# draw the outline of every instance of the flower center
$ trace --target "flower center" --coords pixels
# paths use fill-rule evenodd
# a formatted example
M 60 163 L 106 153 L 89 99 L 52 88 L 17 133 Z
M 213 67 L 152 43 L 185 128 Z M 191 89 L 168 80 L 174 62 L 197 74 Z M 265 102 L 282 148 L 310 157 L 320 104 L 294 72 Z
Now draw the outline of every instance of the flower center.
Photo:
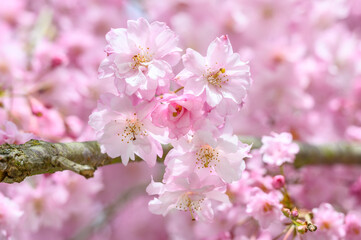
M 262 8 L 262 12 L 261 14 L 264 19 L 269 19 L 273 18 L 275 14 L 274 11 L 271 6 L 264 6 L 263 10 Z
M 203 168 L 208 168 L 215 167 L 218 162 L 220 161 L 219 159 L 219 155 L 218 151 L 214 149 L 211 146 L 207 145 L 203 145 L 196 154 L 196 164 L 198 165 L 198 169 Z M 209 171 L 212 172 L 212 170 Z
M 183 211 L 190 211 L 192 218 L 192 220 L 195 220 L 194 216 L 194 212 L 196 211 L 200 211 L 201 209 L 201 205 L 204 200 L 204 198 L 192 192 L 186 192 L 181 196 L 176 205 L 176 209 Z
M 330 223 L 326 221 L 324 221 L 323 223 L 322 221 L 321 229 L 324 229 L 329 230 L 331 227 Z
M 263 207 L 263 210 L 265 213 L 270 212 L 272 211 L 273 207 L 272 205 L 266 202 Z
M 175 112 L 172 113 L 173 117 L 177 117 L 181 112 L 183 108 L 181 105 L 177 105 L 175 108 Z
M 220 87 L 221 88 L 223 84 L 227 83 L 230 80 L 225 77 L 229 76 L 225 74 L 225 68 L 221 68 L 216 72 L 212 72 L 209 68 L 207 71 L 207 75 L 204 77 L 207 79 L 208 83 L 214 86 Z
M 132 118 L 130 119 L 126 119 L 126 125 L 123 131 L 123 133 L 118 133 L 118 136 L 122 135 L 121 136 L 121 141 L 127 141 L 128 144 L 129 142 L 130 141 L 134 141 L 136 140 L 138 136 L 147 136 L 147 131 L 144 130 L 144 124 L 140 122 L 137 118 Z M 136 113 L 134 113 L 134 116 L 136 116 Z
M 40 198 L 35 198 L 33 203 L 34 209 L 37 215 L 40 215 L 42 212 L 44 208 L 44 203 L 42 199 Z
M 6 74 L 7 73 L 10 71 L 8 64 L 5 63 L 7 62 L 0 61 L 0 73 Z
M 148 63 L 152 60 L 153 56 L 154 55 L 149 52 L 149 47 L 148 47 L 145 49 L 144 49 L 140 46 L 139 45 L 140 53 L 132 57 L 134 63 L 133 64 L 133 69 L 137 69 L 138 67 L 143 66 L 147 67 Z

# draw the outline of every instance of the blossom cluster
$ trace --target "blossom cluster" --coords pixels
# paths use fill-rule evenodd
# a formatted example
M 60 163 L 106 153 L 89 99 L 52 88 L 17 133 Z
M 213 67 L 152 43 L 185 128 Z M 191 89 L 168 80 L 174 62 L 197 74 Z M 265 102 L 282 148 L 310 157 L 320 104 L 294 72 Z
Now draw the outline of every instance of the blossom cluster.
M 0 3 L 0 143 L 18 144 L 34 138 L 52 141 L 89 141 L 95 139 L 94 130 L 98 133 L 97 139 L 103 143 L 102 150 L 113 156 L 121 156 L 124 163 L 139 156 L 147 162 L 108 166 L 97 169 L 96 178 L 87 181 L 69 172 L 30 177 L 20 184 L 0 184 L 1 221 L 0 239 L 76 239 L 75 235 L 105 218 L 104 210 L 129 188 L 138 184 L 149 183 L 150 174 L 158 181 L 163 173 L 160 165 L 148 169 L 162 153 L 161 143 L 170 143 L 175 147 L 166 159 L 167 169 L 162 182 L 152 182 L 148 189 L 156 198 L 143 195 L 133 199 L 114 212 L 114 218 L 97 227 L 90 239 L 272 239 L 292 229 L 299 234 L 316 229 L 303 217 L 314 215 L 312 222 L 318 231 L 303 237 L 309 239 L 361 239 L 360 215 L 361 189 L 360 166 L 307 166 L 297 170 L 291 167 L 297 148 L 290 139 L 316 144 L 334 141 L 361 141 L 361 59 L 360 36 L 361 6 L 358 0 L 319 1 L 305 0 L 278 1 L 264 0 L 173 0 L 120 1 L 116 0 L 11 0 Z M 244 100 L 248 82 L 234 82 L 238 74 L 248 73 L 248 64 L 238 65 L 226 53 L 218 65 L 207 51 L 210 42 L 227 42 L 228 37 L 232 42 L 233 52 L 239 54 L 241 60 L 249 60 L 253 82 Z M 249 154 L 247 146 L 234 140 L 234 135 L 264 137 L 262 151 L 253 150 Z M 134 26 L 127 27 L 126 19 L 136 19 L 142 15 L 150 21 L 164 21 L 175 33 L 159 22 L 149 23 L 149 31 L 134 32 Z M 225 168 L 212 158 L 198 158 L 214 151 L 201 147 L 206 144 L 213 148 L 233 169 Z M 111 92 L 102 96 L 92 120 L 93 129 L 88 126 L 88 116 L 96 107 L 100 93 Z M 150 214 L 146 204 L 152 200 L 151 210 L 166 217 Z M 232 158 L 237 154 L 241 158 L 247 155 L 246 168 L 242 160 Z M 233 88 L 218 88 L 228 81 Z M 122 129 L 127 120 L 132 128 Z M 118 142 L 121 136 L 131 144 Z M 190 221 L 192 216 L 206 221 Z M 106 60 L 103 50 L 107 39 Z M 210 51 L 219 51 L 214 43 Z M 111 27 L 115 29 L 103 38 Z M 210 80 L 202 85 L 203 77 Z M 186 211 L 170 211 L 177 208 Z M 177 63 L 183 55 L 182 64 Z M 208 223 L 213 214 L 213 223 Z
M 174 32 L 162 22 L 149 22 L 142 17 L 137 20 L 129 20 L 126 28 L 112 29 L 106 36 L 108 44 L 105 49 L 107 57 L 101 64 L 99 70 L 101 79 L 113 80 L 118 94 L 103 94 L 98 105 L 98 109 L 91 114 L 89 122 L 96 132 L 102 151 L 114 158 L 120 156 L 124 165 L 128 165 L 128 160 L 135 160 L 135 155 L 143 159 L 150 166 L 154 166 L 158 157 L 161 158 L 163 154 L 161 143 L 166 144 L 171 143 L 174 147 L 167 155 L 164 161 L 166 168 L 162 183 L 152 181 L 147 190 L 149 194 L 159 195 L 148 204 L 153 213 L 165 215 L 172 209 L 189 211 L 193 219 L 211 220 L 213 216 L 212 202 L 230 203 L 228 197 L 225 193 L 227 184 L 239 180 L 245 167 L 244 158 L 249 156 L 250 146 L 240 142 L 227 120 L 228 111 L 224 111 L 224 106 L 230 109 L 240 109 L 251 82 L 248 63 L 241 61 L 238 53 L 234 53 L 229 38 L 224 35 L 211 42 L 205 57 L 189 47 L 181 57 L 181 49 L 177 47 L 178 39 Z M 175 75 L 173 68 L 181 59 L 185 68 Z

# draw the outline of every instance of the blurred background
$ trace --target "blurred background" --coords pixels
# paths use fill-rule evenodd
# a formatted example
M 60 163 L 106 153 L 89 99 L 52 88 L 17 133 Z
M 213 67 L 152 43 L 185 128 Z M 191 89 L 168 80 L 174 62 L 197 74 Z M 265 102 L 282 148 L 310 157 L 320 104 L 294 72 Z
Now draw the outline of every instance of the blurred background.
M 105 34 L 112 28 L 126 27 L 127 20 L 144 17 L 151 21 L 163 21 L 180 36 L 180 47 L 195 49 L 204 55 L 210 42 L 223 34 L 228 35 L 235 51 L 240 53 L 242 60 L 250 62 L 253 83 L 242 111 L 230 117 L 237 127 L 236 132 L 240 135 L 260 136 L 275 132 L 287 131 L 292 133 L 294 139 L 315 144 L 340 141 L 361 141 L 361 4 L 359 0 L 171 0 L 1 0 L 0 9 L 0 127 L 5 131 L 29 132 L 40 139 L 57 142 L 94 140 L 94 134 L 88 126 L 88 116 L 96 107 L 99 94 L 106 92 L 115 92 L 112 82 L 97 80 L 99 63 L 105 58 Z M 162 176 L 162 165 L 150 170 L 144 163 L 132 163 L 126 168 L 119 164 L 105 167 L 97 171 L 94 179 L 88 180 L 69 172 L 65 172 L 29 178 L 24 183 L 8 185 L 1 184 L 1 193 L 18 204 L 25 213 L 20 219 L 21 223 L 13 227 L 14 239 L 226 239 L 224 233 L 232 229 L 237 215 L 214 226 L 192 223 L 184 214 L 176 213 L 165 218 L 150 214 L 146 206 L 151 198 L 142 191 L 152 175 L 158 181 Z M 300 205 L 311 209 L 324 202 L 332 202 L 345 212 L 357 207 L 361 198 L 360 169 L 337 166 L 327 167 L 308 167 L 294 173 L 295 184 L 292 191 Z M 321 191 L 331 181 L 335 184 L 333 188 Z M 309 180 L 324 175 L 317 183 Z M 182 70 L 181 62 L 176 69 Z M 4 232 L 4 239 L 9 239 Z

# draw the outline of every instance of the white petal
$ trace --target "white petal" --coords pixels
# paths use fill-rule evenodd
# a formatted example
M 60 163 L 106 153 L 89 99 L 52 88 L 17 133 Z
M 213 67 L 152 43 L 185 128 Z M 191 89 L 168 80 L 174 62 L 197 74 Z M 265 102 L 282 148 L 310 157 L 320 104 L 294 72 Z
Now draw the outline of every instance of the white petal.
M 153 177 L 151 179 L 151 183 L 147 186 L 146 191 L 149 195 L 162 194 L 164 191 L 164 184 L 160 182 L 154 182 Z
M 223 36 L 220 38 L 216 38 L 209 46 L 207 50 L 207 62 L 210 66 L 215 67 L 218 69 L 225 66 L 227 59 L 233 52 L 232 47 L 227 36 Z
M 129 49 L 127 38 L 127 30 L 123 28 L 120 28 L 116 29 L 111 29 L 111 31 L 106 34 L 106 39 L 109 43 L 114 51 L 118 53 L 123 52 L 127 52 Z
M 217 173 L 222 179 L 228 183 L 233 183 L 231 182 L 239 180 L 242 171 L 240 170 L 242 169 L 235 169 L 234 166 L 232 166 L 226 157 L 223 157 L 215 167 L 215 169 Z
M 188 48 L 186 51 L 186 54 L 182 56 L 183 63 L 186 69 L 192 72 L 198 76 L 200 76 L 204 73 L 206 69 L 205 64 L 205 58 L 196 51 L 195 51 L 192 49 Z
M 204 91 L 206 87 L 206 84 L 203 78 L 204 77 L 198 77 L 200 78 L 194 77 L 190 77 L 192 78 L 187 79 L 185 83 L 184 92 L 187 93 L 191 93 L 197 96 L 201 95 Z
M 220 103 L 220 102 L 223 98 L 222 94 L 214 87 L 212 86 L 206 85 L 206 90 L 207 102 L 211 107 L 215 107 L 216 105 Z
M 146 82 L 146 78 L 141 70 L 139 68 L 138 72 L 137 72 L 131 76 L 126 78 L 126 82 L 131 86 L 135 87 L 139 87 L 140 85 L 145 83 Z M 134 93 L 128 93 L 130 95 Z
M 207 193 L 206 194 L 207 198 L 215 200 L 223 203 L 230 204 L 230 201 L 228 195 L 219 191 L 215 190 L 211 191 Z

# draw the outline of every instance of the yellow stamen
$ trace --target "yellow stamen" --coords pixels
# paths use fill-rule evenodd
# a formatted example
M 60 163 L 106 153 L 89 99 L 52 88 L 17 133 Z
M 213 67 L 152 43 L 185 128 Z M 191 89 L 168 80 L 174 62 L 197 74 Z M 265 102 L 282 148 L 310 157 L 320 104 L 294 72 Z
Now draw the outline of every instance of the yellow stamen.
M 223 87 L 221 86 L 229 81 L 229 79 L 224 79 L 228 76 L 225 73 L 225 68 L 221 68 L 215 73 L 210 72 L 210 70 L 206 71 L 209 73 L 206 75 L 204 75 L 209 83 L 212 85 L 219 87 Z

